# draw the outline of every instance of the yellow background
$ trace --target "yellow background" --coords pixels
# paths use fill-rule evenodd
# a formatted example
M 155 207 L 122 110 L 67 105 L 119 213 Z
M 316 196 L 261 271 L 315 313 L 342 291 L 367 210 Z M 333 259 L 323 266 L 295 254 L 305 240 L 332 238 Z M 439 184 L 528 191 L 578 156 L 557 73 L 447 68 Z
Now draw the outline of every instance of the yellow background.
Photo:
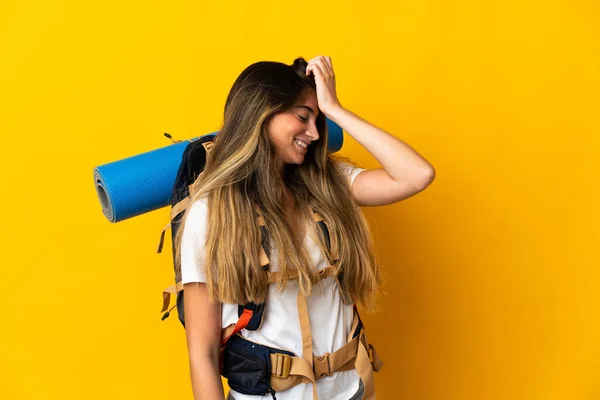
M 260 60 L 292 61 L 296 57 L 332 56 L 341 104 L 413 146 L 437 168 L 437 180 L 424 192 L 396 205 L 366 210 L 388 278 L 379 313 L 365 317 L 367 329 L 386 365 L 375 381 L 381 399 L 440 400 L 585 400 L 600 399 L 600 275 L 597 245 L 600 232 L 598 173 L 600 90 L 600 8 L 595 1 L 506 1 L 316 2 L 146 2 L 2 1 L 0 8 L 0 176 L 3 214 L 1 279 L 2 327 L 0 334 L 0 399 L 192 399 L 184 331 L 175 316 L 160 322 L 161 290 L 173 281 L 170 253 L 155 254 L 159 233 L 169 217 L 166 208 L 113 225 L 102 215 L 92 176 L 93 167 L 170 144 L 163 132 L 182 140 L 219 129 L 225 98 L 235 78 L 247 65 Z M 379 164 L 347 135 L 342 153 L 368 168 Z

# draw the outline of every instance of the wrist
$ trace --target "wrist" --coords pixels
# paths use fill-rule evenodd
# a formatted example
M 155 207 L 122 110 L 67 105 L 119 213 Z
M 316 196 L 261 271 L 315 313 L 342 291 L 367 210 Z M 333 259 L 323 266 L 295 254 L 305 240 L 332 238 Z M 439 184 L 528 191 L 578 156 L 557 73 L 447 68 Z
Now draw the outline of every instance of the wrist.
M 325 110 L 321 110 L 326 117 L 331 120 L 337 123 L 337 118 L 346 111 L 344 107 L 340 105 L 338 105 Z

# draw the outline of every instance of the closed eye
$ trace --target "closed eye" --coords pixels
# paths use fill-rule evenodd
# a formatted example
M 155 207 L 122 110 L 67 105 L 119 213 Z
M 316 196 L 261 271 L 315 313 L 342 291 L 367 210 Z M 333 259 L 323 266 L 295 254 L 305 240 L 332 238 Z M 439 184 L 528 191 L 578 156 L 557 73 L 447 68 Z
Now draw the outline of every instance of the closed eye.
M 305 122 L 309 119 L 300 115 L 298 115 L 299 119 L 303 122 Z

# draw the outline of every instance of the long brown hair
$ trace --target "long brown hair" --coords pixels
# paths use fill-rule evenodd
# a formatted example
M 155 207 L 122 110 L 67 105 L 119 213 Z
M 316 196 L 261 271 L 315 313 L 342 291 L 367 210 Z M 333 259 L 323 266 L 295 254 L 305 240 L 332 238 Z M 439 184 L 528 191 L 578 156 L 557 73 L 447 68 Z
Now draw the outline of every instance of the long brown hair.
M 271 242 L 277 249 L 277 259 L 280 273 L 279 290 L 283 289 L 292 274 L 297 274 L 299 288 L 305 295 L 310 295 L 317 272 L 304 246 L 304 238 L 299 237 L 285 217 L 284 200 L 285 189 L 292 193 L 302 221 L 312 220 L 310 209 L 322 214 L 328 223 L 331 239 L 337 242 L 339 250 L 339 270 L 343 275 L 339 287 L 345 301 L 359 303 L 372 310 L 381 279 L 369 227 L 360 207 L 354 202 L 348 182 L 338 164 L 343 160 L 327 150 L 328 133 L 325 115 L 319 113 L 316 123 L 320 138 L 310 146 L 301 165 L 286 165 L 282 175 L 276 148 L 267 131 L 268 122 L 275 114 L 289 110 L 300 102 L 311 89 L 316 90 L 314 77 L 305 75 L 307 63 L 303 58 L 297 58 L 292 65 L 276 62 L 263 61 L 255 63 L 246 68 L 235 81 L 226 100 L 223 125 L 215 139 L 214 147 L 203 172 L 196 180 L 197 191 L 191 194 L 191 203 L 201 198 L 208 199 L 208 221 L 204 260 L 205 275 L 210 300 L 229 303 L 265 302 L 267 295 L 267 276 L 259 263 L 260 231 L 255 220 L 257 204 L 263 214 Z M 185 223 L 196 223 L 187 220 L 188 206 L 175 238 L 176 270 L 180 270 L 180 245 Z M 330 260 L 332 255 L 321 245 L 323 251 Z

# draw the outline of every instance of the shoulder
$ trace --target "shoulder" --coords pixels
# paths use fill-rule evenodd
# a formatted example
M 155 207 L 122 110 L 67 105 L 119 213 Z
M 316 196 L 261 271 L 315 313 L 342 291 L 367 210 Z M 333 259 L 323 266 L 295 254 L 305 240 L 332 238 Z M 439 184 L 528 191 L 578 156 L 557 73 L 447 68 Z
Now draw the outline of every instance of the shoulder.
M 359 166 L 355 165 L 348 161 L 340 161 L 333 162 L 336 166 L 348 180 L 351 187 L 358 174 L 365 170 L 365 169 Z
M 201 216 L 207 212 L 208 208 L 208 199 L 204 196 L 198 199 L 197 199 L 190 204 L 188 209 L 187 218 L 192 218 Z
M 197 235 L 200 231 L 204 229 L 206 225 L 208 216 L 208 201 L 206 197 L 203 197 L 192 202 L 188 207 L 187 213 L 185 217 L 184 232 L 184 236 L 192 235 L 193 236 Z
M 183 284 L 190 282 L 205 282 L 202 258 L 207 229 L 208 203 L 206 199 L 199 199 L 191 203 L 186 214 L 180 246 L 181 254 L 181 278 Z

